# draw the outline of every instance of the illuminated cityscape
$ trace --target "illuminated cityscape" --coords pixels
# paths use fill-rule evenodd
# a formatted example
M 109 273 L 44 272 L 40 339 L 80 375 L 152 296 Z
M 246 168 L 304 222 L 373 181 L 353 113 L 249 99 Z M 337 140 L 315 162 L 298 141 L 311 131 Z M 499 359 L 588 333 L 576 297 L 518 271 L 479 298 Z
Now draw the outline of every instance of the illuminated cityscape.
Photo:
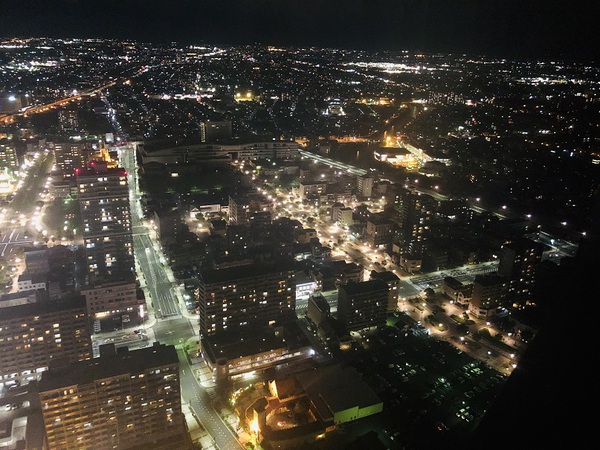
M 571 354 L 583 346 L 581 316 L 591 313 L 600 227 L 600 69 L 594 60 L 496 56 L 483 52 L 366 49 L 332 46 L 249 43 L 215 44 L 99 37 L 4 37 L 0 46 L 0 449 L 265 449 L 398 449 L 533 448 L 570 442 L 573 429 L 566 417 L 583 388 L 569 378 L 577 365 Z

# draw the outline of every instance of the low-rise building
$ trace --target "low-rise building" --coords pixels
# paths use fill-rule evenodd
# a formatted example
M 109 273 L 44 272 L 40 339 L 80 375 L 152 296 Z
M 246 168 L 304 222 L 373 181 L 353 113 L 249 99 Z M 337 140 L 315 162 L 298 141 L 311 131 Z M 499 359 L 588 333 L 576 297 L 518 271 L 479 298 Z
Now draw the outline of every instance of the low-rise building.
M 415 255 L 409 254 L 400 254 L 398 264 L 401 268 L 401 269 L 411 274 L 413 274 L 421 272 L 422 262 L 422 258 Z
M 146 303 L 143 295 L 143 291 L 137 287 L 135 282 L 114 282 L 94 286 L 90 286 L 81 290 L 81 294 L 85 297 L 86 301 L 88 315 L 91 321 L 100 321 L 110 318 L 119 318 L 122 322 L 120 323 L 136 320 L 139 322 L 146 316 Z M 98 327 L 94 331 L 101 331 Z
M 472 295 L 473 288 L 473 284 L 464 284 L 458 280 L 453 277 L 445 277 L 442 284 L 442 292 L 448 297 L 456 304 L 463 306 L 468 306 Z
M 294 375 L 311 400 L 312 407 L 318 417 L 325 423 L 336 425 L 350 422 L 379 413 L 383 410 L 383 402 L 377 395 L 362 379 L 359 373 L 354 368 L 335 365 L 305 371 Z
M 43 290 L 47 290 L 48 284 L 48 279 L 47 274 L 25 272 L 20 274 L 18 278 L 18 291 Z
M 270 327 L 256 328 L 251 331 L 235 332 L 224 332 L 214 336 L 203 336 L 201 340 L 201 346 L 204 358 L 216 382 L 221 383 L 239 379 L 250 374 L 263 372 L 267 369 L 286 364 L 306 363 L 314 355 L 314 351 L 305 335 L 296 324 L 289 324 L 284 328 L 277 328 Z
M 508 293 L 508 282 L 505 278 L 495 274 L 477 275 L 474 280 L 471 300 L 469 304 L 469 312 L 475 316 L 483 319 L 495 316 L 499 307 L 502 306 Z

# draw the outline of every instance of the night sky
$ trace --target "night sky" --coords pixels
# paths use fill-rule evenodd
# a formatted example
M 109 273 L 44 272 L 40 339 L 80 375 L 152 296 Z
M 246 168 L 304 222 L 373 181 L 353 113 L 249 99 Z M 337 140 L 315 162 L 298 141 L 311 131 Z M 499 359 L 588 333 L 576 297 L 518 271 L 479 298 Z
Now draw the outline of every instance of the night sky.
M 561 58 L 567 60 L 599 60 L 599 47 L 593 42 L 597 35 L 596 24 L 600 18 L 600 2 L 588 0 L 353 0 L 26 0 L 0 0 L 0 37 L 48 36 L 53 37 L 92 37 L 130 39 L 153 42 L 178 42 L 188 44 L 260 44 L 307 47 L 311 46 L 354 49 L 466 53 L 505 57 Z

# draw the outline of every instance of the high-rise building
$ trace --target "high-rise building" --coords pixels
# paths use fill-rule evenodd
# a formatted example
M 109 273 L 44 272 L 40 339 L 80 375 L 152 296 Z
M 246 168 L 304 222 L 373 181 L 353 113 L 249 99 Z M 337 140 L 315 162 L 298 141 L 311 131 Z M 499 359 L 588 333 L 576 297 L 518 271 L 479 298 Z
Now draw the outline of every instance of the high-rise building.
M 55 157 L 56 165 L 61 171 L 64 178 L 70 178 L 73 176 L 75 168 L 86 167 L 91 159 L 91 156 L 94 151 L 92 142 L 52 142 L 48 144 L 49 148 L 53 150 Z
M 201 335 L 214 335 L 223 331 L 239 328 L 243 329 L 256 325 L 268 325 L 274 322 L 285 321 L 294 316 L 296 287 L 295 282 L 295 275 L 296 271 L 292 261 L 285 260 L 277 264 L 269 265 L 260 265 L 256 264 L 226 268 L 217 270 L 209 269 L 202 270 L 199 275 L 199 286 L 197 290 L 197 297 L 199 304 L 199 311 L 200 331 Z
M 251 231 L 249 225 L 228 225 L 226 231 L 226 246 L 228 253 L 234 257 L 242 257 L 247 255 L 249 245 L 251 241 Z
M 249 206 L 247 197 L 243 196 L 229 196 L 229 225 L 240 225 L 248 223 L 248 210 Z
M 251 226 L 255 228 L 258 227 L 265 227 L 269 226 L 272 222 L 272 213 L 270 207 L 269 210 L 251 211 L 248 215 L 248 221 Z
M 266 220 L 266 217 L 270 217 L 270 212 L 272 208 L 272 202 L 267 200 L 264 196 L 254 193 L 246 195 L 239 195 L 229 196 L 229 200 L 228 204 L 229 208 L 229 225 L 242 225 L 247 224 L 252 221 L 262 221 L 263 223 L 270 222 L 270 220 Z M 263 216 L 254 214 L 258 212 L 264 212 L 269 214 Z
M 175 347 L 163 345 L 157 342 L 151 347 L 130 351 L 116 351 L 113 343 L 101 347 L 101 357 L 49 369 L 43 373 L 37 387 L 42 412 L 48 450 L 79 449 L 121 449 L 186 450 L 192 447 L 181 406 L 181 401 L 178 357 Z
M 388 285 L 389 289 L 389 294 L 387 308 L 387 312 L 390 313 L 397 311 L 398 307 L 398 298 L 400 283 L 400 279 L 394 272 L 388 271 L 378 272 L 373 270 L 370 274 L 370 279 L 374 280 L 377 279 L 385 281 Z
M 535 285 L 545 245 L 526 238 L 522 238 L 514 241 L 503 246 L 498 268 L 498 275 L 505 277 L 508 281 L 508 300 L 518 307 L 522 307 L 534 301 L 535 289 Z
M 131 226 L 129 194 L 127 179 L 127 172 L 122 168 L 107 168 L 106 163 L 97 161 L 90 163 L 88 169 L 76 169 L 76 176 L 77 192 L 83 226 L 84 249 L 86 254 L 87 280 L 88 284 L 94 285 L 121 280 L 127 283 L 135 278 L 134 265 L 133 240 Z
M 179 236 L 183 230 L 183 220 L 176 206 L 171 207 L 163 207 L 154 212 L 154 223 L 156 227 L 156 231 L 157 237 L 163 246 L 165 246 L 170 243 L 177 242 Z
M 373 214 L 367 221 L 366 226 L 366 242 L 373 248 L 377 248 L 390 245 L 392 243 L 393 235 L 393 227 L 394 223 L 390 220 Z
M 15 383 L 20 384 L 37 379 L 43 371 L 47 370 L 51 363 L 56 360 L 67 360 L 76 361 L 90 359 L 92 355 L 92 344 L 88 328 L 85 300 L 79 296 L 54 300 L 49 299 L 46 291 L 31 291 L 26 299 L 23 292 L 18 294 L 22 300 L 16 298 L 0 300 L 0 387 L 7 386 Z
M 379 279 L 356 283 L 352 283 L 341 285 L 338 290 L 338 308 L 337 312 L 338 318 L 348 332 L 353 331 L 357 331 L 366 328 L 381 326 L 385 325 L 386 320 L 389 294 L 389 288 L 387 283 Z
M 373 189 L 373 182 L 374 180 L 372 176 L 368 175 L 362 175 L 357 177 L 357 185 L 358 191 L 360 196 L 365 197 L 371 197 Z
M 395 204 L 395 208 L 399 215 L 399 219 L 403 245 L 403 252 L 408 253 L 415 256 L 422 257 L 428 241 L 430 233 L 430 225 L 436 206 L 434 198 L 429 195 L 404 189 L 396 195 Z

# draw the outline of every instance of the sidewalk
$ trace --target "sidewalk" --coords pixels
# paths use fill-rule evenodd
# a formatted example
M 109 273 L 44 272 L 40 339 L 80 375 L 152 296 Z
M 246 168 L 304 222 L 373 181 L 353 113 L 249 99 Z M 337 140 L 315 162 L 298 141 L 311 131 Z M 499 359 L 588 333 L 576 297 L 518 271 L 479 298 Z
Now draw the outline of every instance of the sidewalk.
M 201 353 L 201 347 L 199 337 L 197 335 L 190 337 L 186 342 L 188 350 L 189 348 L 188 357 L 191 368 L 197 381 L 205 388 L 215 388 L 216 386 L 214 381 L 212 372 L 206 363 Z

